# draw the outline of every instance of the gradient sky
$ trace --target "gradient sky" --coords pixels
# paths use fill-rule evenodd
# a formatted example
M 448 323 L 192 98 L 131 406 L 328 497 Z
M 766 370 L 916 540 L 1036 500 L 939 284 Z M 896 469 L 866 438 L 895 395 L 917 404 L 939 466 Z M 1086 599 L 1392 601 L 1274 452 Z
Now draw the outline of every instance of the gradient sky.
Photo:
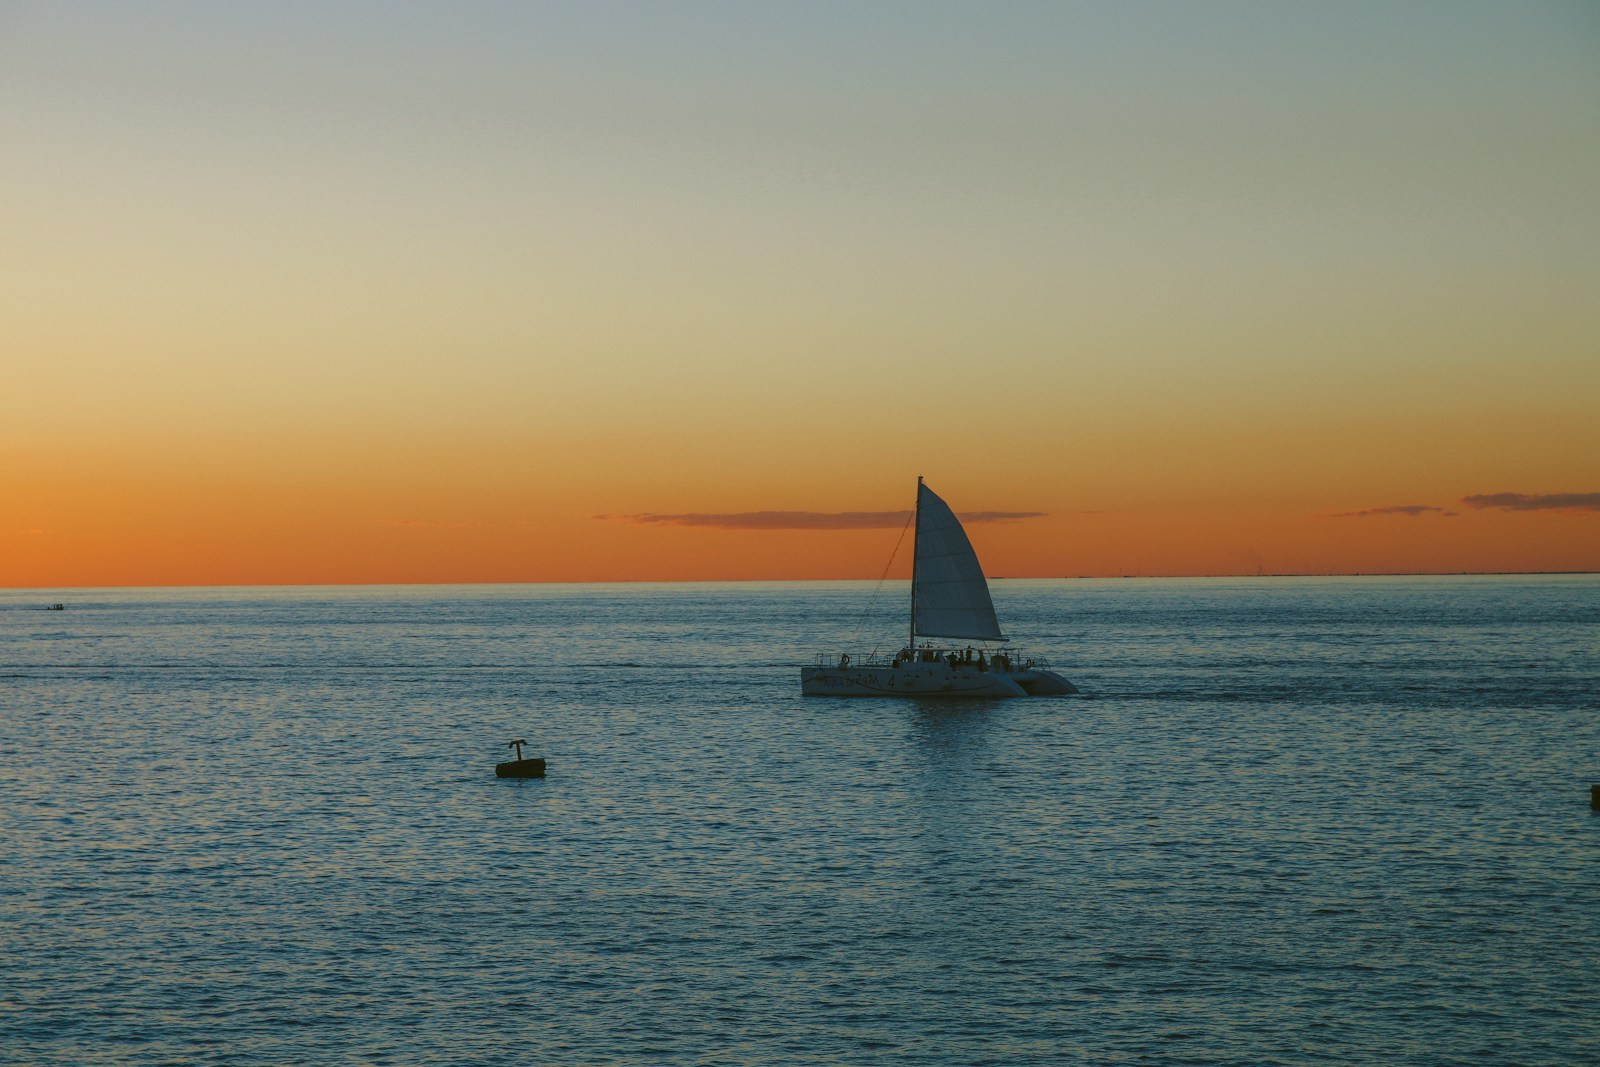
M 349 3 L 0 2 L 0 586 L 878 577 L 899 534 L 894 524 L 836 517 L 905 510 L 919 473 L 961 513 L 1023 513 L 970 526 L 989 572 L 1013 576 L 1600 569 L 1600 8 L 1591 3 Z

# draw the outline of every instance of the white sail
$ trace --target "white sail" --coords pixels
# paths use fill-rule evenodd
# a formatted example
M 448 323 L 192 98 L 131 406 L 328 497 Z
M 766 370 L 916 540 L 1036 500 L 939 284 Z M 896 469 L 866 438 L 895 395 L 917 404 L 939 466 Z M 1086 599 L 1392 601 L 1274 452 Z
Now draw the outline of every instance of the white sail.
M 980 640 L 1003 640 L 983 571 L 970 542 L 956 516 L 942 499 L 919 482 L 913 577 L 913 634 L 919 636 Z

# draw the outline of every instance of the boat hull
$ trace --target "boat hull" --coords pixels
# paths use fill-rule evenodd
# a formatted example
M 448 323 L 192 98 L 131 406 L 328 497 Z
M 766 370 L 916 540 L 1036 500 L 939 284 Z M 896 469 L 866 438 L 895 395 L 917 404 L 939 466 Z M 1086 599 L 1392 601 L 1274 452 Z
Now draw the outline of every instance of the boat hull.
M 975 667 L 953 667 L 940 663 L 915 663 L 896 666 L 880 665 L 801 668 L 802 696 L 983 698 L 987 699 L 1072 694 L 1079 691 L 1069 682 L 1053 672 L 1036 669 L 1010 671 L 979 670 Z

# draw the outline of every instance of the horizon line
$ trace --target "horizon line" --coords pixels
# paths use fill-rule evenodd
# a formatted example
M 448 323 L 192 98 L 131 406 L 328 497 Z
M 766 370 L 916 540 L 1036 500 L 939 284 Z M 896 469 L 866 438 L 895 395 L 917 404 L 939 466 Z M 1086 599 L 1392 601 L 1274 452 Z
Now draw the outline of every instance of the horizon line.
M 459 586 L 566 585 L 774 584 L 781 583 L 854 582 L 910 582 L 910 578 L 837 577 L 833 578 L 736 578 L 552 580 L 525 580 L 284 582 L 109 585 L 0 586 L 0 593 L 60 590 L 362 588 L 371 587 L 433 588 Z M 1065 581 L 1202 580 L 1220 578 L 1268 579 L 1287 578 L 1584 576 L 1600 575 L 1600 569 L 1582 570 L 1546 570 L 1297 572 L 1166 574 L 1045 575 L 1011 575 L 986 577 L 989 582 L 1020 581 Z

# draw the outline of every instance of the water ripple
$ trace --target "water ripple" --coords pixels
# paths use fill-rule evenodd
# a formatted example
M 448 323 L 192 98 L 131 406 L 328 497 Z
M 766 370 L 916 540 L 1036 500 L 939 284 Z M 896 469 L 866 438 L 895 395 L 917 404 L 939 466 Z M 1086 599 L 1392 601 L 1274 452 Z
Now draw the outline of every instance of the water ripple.
M 862 585 L 61 592 L 65 615 L 8 609 L 25 594 L 0 594 L 0 855 L 0 1062 L 24 1064 L 480 1064 L 510 1057 L 575 1064 L 1295 1064 L 1364 1062 L 1565 1064 L 1600 1061 L 1600 1002 L 1589 961 L 1600 935 L 1593 890 L 1600 822 L 1587 808 L 1587 782 L 1600 768 L 1600 581 L 1572 579 L 996 583 L 1001 615 L 1089 693 L 1082 699 L 974 703 L 800 699 L 795 668 L 850 637 L 859 624 Z M 514 736 L 550 761 L 545 781 L 499 781 L 488 772 Z M 878 621 L 897 634 L 899 604 Z

